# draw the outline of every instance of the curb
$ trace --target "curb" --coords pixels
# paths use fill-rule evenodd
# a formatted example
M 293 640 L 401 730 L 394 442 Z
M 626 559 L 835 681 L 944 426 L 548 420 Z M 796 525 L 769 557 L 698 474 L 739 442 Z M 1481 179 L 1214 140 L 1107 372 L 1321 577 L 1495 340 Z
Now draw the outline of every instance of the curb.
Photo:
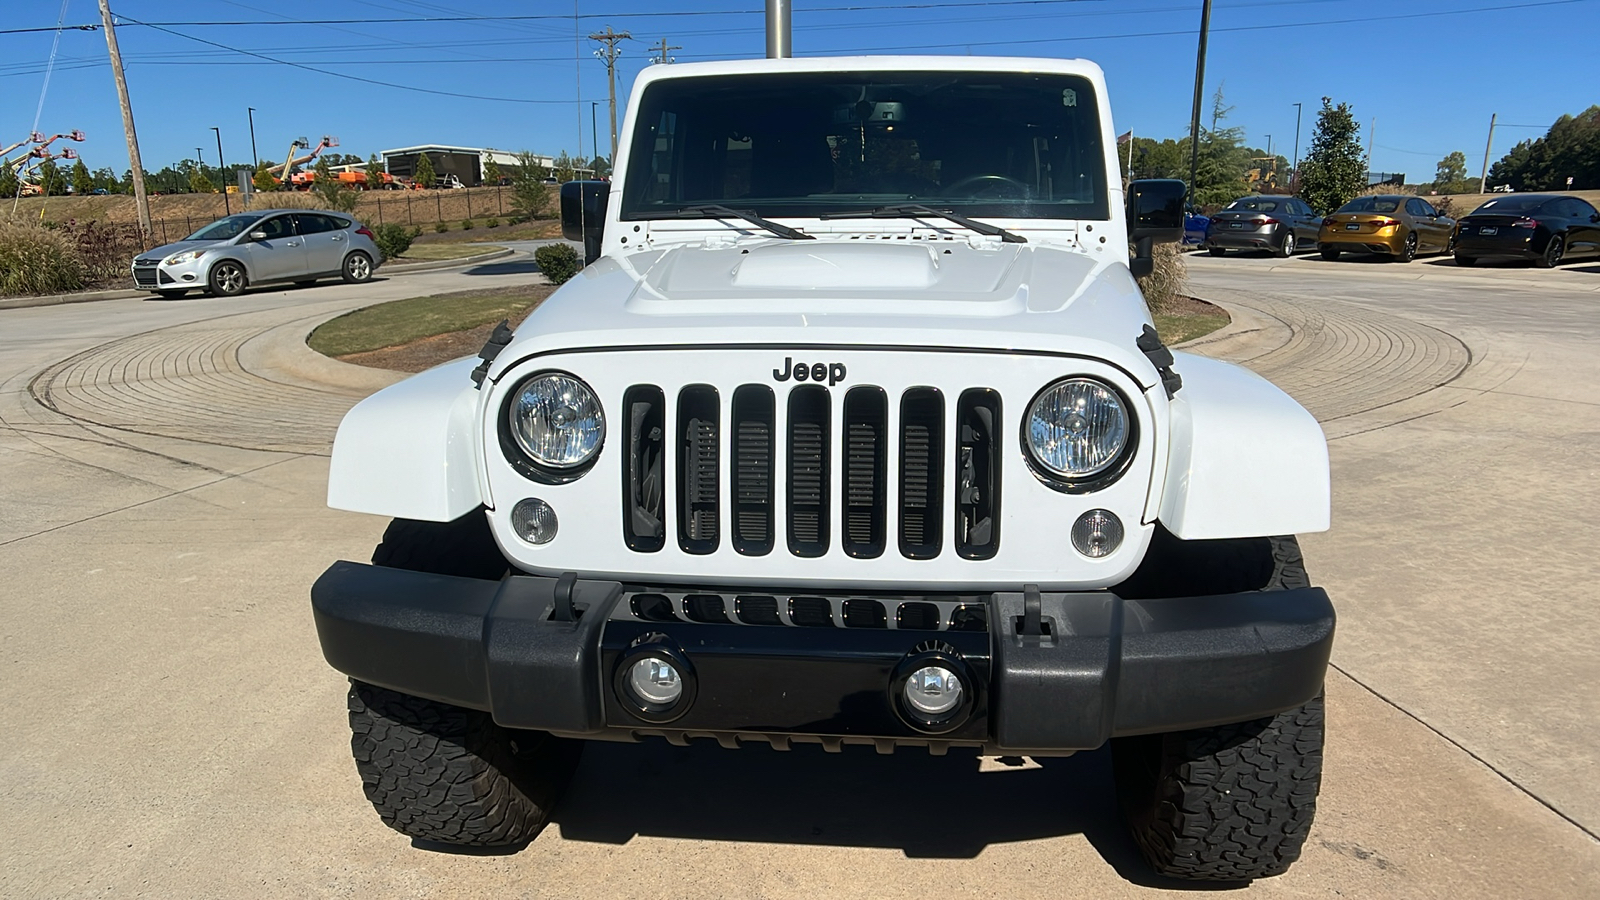
M 132 289 L 114 289 L 109 290 L 50 295 L 16 297 L 0 299 L 0 310 L 38 307 L 112 300 L 142 298 L 152 292 Z M 503 258 L 518 253 L 515 249 L 505 248 L 500 250 L 460 259 L 440 260 L 398 265 L 387 272 L 389 276 L 394 276 L 468 266 Z
M 332 388 L 369 394 L 407 378 L 410 374 L 346 363 L 324 355 L 310 348 L 307 343 L 310 333 L 323 323 L 350 310 L 330 314 L 323 311 L 275 326 L 246 340 L 238 349 L 239 365 L 247 372 L 270 381 L 321 390 Z

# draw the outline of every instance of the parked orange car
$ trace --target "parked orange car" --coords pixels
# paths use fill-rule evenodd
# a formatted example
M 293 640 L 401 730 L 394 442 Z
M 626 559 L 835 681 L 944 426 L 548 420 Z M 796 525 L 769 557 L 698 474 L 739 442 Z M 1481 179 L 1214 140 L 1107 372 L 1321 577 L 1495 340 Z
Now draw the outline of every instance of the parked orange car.
M 1318 246 L 1321 257 L 1326 260 L 1337 260 L 1342 253 L 1366 253 L 1382 255 L 1392 260 L 1408 262 L 1421 253 L 1452 251 L 1456 220 L 1441 214 L 1423 198 L 1403 195 L 1373 195 L 1356 198 L 1322 221 L 1318 236 Z

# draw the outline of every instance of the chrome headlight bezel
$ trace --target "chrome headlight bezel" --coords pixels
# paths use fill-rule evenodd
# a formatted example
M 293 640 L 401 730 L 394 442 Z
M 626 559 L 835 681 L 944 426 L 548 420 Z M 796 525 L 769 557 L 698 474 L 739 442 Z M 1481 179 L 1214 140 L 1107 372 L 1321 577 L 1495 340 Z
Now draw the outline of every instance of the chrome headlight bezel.
M 1028 402 L 1020 422 L 1020 444 L 1023 456 L 1033 474 L 1048 486 L 1065 493 L 1078 494 L 1101 490 L 1116 482 L 1131 466 L 1139 440 L 1138 418 L 1126 394 L 1114 385 L 1100 378 L 1084 375 L 1073 375 L 1054 380 L 1043 386 Z M 1087 384 L 1108 392 L 1115 400 L 1123 419 L 1124 438 L 1120 447 L 1106 462 L 1080 473 L 1067 472 L 1046 463 L 1035 446 L 1031 426 L 1036 406 L 1050 391 L 1074 382 Z
M 561 484 L 576 480 L 591 470 L 601 455 L 606 435 L 606 418 L 603 405 L 597 392 L 579 377 L 564 371 L 549 369 L 532 373 L 518 380 L 503 400 L 498 415 L 498 432 L 500 445 L 507 460 L 522 475 L 538 482 L 549 484 Z M 592 446 L 581 456 L 570 460 L 542 457 L 534 441 L 523 430 L 523 423 L 519 422 L 519 404 L 527 389 L 536 382 L 547 379 L 563 379 L 588 395 L 598 418 L 598 426 Z

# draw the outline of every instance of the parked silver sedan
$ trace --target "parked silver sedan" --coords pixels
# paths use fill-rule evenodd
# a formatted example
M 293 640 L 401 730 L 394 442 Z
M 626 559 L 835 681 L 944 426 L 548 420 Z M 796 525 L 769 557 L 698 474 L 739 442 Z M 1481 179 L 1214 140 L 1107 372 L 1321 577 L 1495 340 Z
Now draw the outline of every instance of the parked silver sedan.
M 203 289 L 216 296 L 236 296 L 249 285 L 277 282 L 311 283 L 323 277 L 340 276 L 347 282 L 367 282 L 383 259 L 371 231 L 348 215 L 329 211 L 274 209 L 226 216 L 179 241 L 140 254 L 131 264 L 136 287 L 169 298 L 181 297 L 191 289 Z

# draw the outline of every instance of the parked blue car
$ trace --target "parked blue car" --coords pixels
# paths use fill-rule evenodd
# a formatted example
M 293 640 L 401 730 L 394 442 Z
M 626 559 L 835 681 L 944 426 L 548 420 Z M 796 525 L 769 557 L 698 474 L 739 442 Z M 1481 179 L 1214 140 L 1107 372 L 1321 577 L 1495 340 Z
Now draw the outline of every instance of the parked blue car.
M 1205 240 L 1210 221 L 1209 217 L 1192 212 L 1186 210 L 1184 220 L 1184 233 L 1182 245 L 1189 246 L 1198 246 Z

